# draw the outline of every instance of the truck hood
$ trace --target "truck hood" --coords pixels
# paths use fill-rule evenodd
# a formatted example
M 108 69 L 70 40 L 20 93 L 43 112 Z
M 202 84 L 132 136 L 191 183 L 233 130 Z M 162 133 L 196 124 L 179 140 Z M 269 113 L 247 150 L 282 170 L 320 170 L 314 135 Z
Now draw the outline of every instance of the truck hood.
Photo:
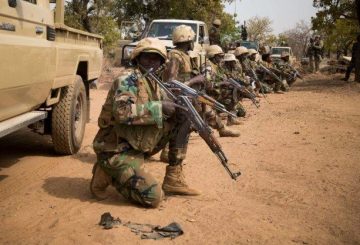
M 159 41 L 165 45 L 167 49 L 173 49 L 175 47 L 172 42 L 172 40 L 161 40 Z M 127 45 L 132 46 L 136 47 L 135 46 L 140 42 L 138 40 L 137 42 L 133 42 Z

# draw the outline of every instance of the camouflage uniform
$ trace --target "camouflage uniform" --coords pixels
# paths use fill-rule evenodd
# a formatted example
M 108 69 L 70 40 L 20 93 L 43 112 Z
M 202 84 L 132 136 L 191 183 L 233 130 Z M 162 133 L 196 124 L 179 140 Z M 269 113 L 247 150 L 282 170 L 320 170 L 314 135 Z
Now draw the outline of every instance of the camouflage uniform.
M 219 101 L 224 104 L 229 111 L 236 112 L 237 117 L 245 117 L 246 111 L 244 107 L 241 103 L 241 100 L 245 97 L 243 97 L 241 92 L 236 90 L 231 86 L 224 86 L 221 90 Z M 233 62 L 236 62 L 234 66 L 228 66 L 226 60 L 220 64 L 220 68 L 224 74 L 227 78 L 231 78 L 235 80 L 244 86 L 248 87 L 250 85 L 242 72 L 242 68 L 240 63 L 236 60 Z M 227 119 L 231 120 L 230 118 Z
M 92 144 L 97 155 L 97 163 L 106 174 L 111 177 L 111 183 L 124 197 L 130 200 L 141 204 L 144 206 L 157 206 L 161 199 L 162 194 L 161 187 L 154 178 L 143 170 L 144 154 L 152 152 L 160 144 L 164 144 L 169 138 L 171 124 L 165 121 L 162 111 L 162 106 L 158 89 L 150 81 L 143 77 L 139 70 L 135 70 L 133 74 L 127 77 L 120 77 L 114 81 L 101 112 L 98 120 L 98 124 L 100 128 Z M 96 164 L 93 171 L 101 171 L 96 169 Z
M 266 83 L 265 83 L 259 78 L 260 81 L 259 82 L 261 86 L 260 89 L 262 93 L 270 93 L 272 92 L 272 88 Z M 252 69 L 256 72 L 259 70 L 259 64 L 260 63 L 257 63 L 261 61 L 256 62 L 258 61 L 249 60 L 249 64 Z
M 295 81 L 296 80 L 296 76 L 292 76 L 293 72 L 293 70 L 291 67 L 291 66 L 288 61 L 281 59 L 280 61 L 275 64 L 275 67 L 281 72 L 280 75 L 281 78 L 286 80 L 286 81 L 288 85 L 292 85 Z M 287 86 L 285 85 L 284 85 L 285 87 Z M 287 88 L 288 90 L 288 87 Z
M 212 26 L 209 31 L 209 40 L 211 45 L 219 45 L 219 46 L 221 45 L 220 36 L 220 32 L 219 28 L 218 28 L 214 26 Z

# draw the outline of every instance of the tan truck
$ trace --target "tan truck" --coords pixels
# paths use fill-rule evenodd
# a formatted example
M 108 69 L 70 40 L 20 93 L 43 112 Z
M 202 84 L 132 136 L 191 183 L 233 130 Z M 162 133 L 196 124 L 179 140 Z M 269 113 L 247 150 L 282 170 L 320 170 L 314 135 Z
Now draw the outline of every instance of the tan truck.
M 64 0 L 58 0 L 50 5 L 49 0 L 0 0 L 0 138 L 21 128 L 28 126 L 37 132 L 44 134 L 51 134 L 55 151 L 61 154 L 73 154 L 79 150 L 84 136 L 85 125 L 89 118 L 90 103 L 89 96 L 89 83 L 100 77 L 102 61 L 102 37 L 89 33 L 71 28 L 64 25 Z

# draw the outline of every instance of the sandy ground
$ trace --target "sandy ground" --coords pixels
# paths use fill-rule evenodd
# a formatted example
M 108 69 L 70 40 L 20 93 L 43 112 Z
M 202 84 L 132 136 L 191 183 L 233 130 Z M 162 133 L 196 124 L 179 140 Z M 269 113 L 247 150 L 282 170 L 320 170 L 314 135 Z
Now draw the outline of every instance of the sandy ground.
M 219 138 L 224 150 L 231 162 L 231 168 L 243 171 L 237 182 L 232 181 L 207 147 L 197 135 L 192 136 L 184 170 L 189 184 L 202 192 L 202 196 L 194 198 L 174 197 L 167 198 L 158 209 L 145 209 L 127 202 L 114 191 L 110 190 L 110 199 L 98 202 L 91 198 L 89 187 L 92 166 L 96 158 L 91 147 L 91 143 L 97 131 L 96 121 L 110 83 L 101 83 L 98 90 L 91 91 L 92 106 L 91 121 L 87 126 L 83 146 L 77 155 L 61 157 L 54 155 L 50 138 L 37 135 L 24 130 L 0 139 L 0 244 L 231 244 L 360 244 L 360 84 L 345 83 L 336 78 L 318 75 L 307 77 L 305 82 L 299 81 L 286 95 L 268 95 L 268 102 L 263 100 L 259 111 L 246 101 L 248 116 L 243 120 L 244 124 L 236 127 L 242 134 L 240 138 Z M 152 241 L 142 240 L 125 227 L 104 231 L 98 224 L 101 214 L 109 211 L 114 216 L 126 221 L 164 225 L 176 221 L 183 227 L 185 234 L 173 240 Z M 156 156 L 145 165 L 161 183 L 165 170 L 165 166 Z

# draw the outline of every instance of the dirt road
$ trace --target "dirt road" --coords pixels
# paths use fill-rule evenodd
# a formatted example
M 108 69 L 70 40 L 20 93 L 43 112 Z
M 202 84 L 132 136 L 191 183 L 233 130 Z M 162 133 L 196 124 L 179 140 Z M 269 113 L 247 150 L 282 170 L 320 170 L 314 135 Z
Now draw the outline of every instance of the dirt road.
M 110 199 L 98 203 L 92 199 L 88 188 L 95 156 L 90 145 L 97 130 L 96 120 L 107 92 L 108 84 L 102 84 L 98 90 L 92 92 L 91 123 L 87 126 L 85 139 L 81 151 L 73 156 L 60 157 L 53 154 L 50 138 L 36 135 L 24 130 L 0 139 L 0 244 L 163 244 L 167 243 L 182 244 L 360 244 L 360 84 L 348 84 L 336 79 L 321 76 L 309 77 L 306 81 L 295 84 L 291 92 L 284 95 L 268 95 L 269 104 L 263 100 L 258 111 L 249 102 L 245 103 L 249 116 L 243 120 L 245 125 L 236 126 L 242 133 L 241 138 L 220 138 L 224 151 L 232 163 L 231 168 L 242 170 L 242 175 L 237 182 L 232 181 L 198 136 L 192 136 L 185 167 L 186 177 L 191 186 L 202 191 L 202 196 L 194 198 L 174 197 L 167 198 L 158 209 L 145 209 L 128 203 L 112 190 Z M 173 240 L 143 241 L 126 227 L 104 230 L 97 225 L 101 214 L 108 211 L 125 221 L 163 225 L 176 221 L 182 225 L 185 234 Z M 155 157 L 145 166 L 162 182 L 166 166 Z

